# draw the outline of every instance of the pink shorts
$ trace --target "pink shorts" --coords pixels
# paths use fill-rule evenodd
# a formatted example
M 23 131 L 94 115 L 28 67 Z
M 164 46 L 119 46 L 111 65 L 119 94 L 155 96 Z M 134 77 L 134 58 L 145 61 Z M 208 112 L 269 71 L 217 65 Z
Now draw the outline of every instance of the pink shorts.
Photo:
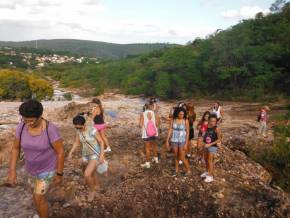
M 94 127 L 99 131 L 107 129 L 106 128 L 106 124 L 95 124 Z

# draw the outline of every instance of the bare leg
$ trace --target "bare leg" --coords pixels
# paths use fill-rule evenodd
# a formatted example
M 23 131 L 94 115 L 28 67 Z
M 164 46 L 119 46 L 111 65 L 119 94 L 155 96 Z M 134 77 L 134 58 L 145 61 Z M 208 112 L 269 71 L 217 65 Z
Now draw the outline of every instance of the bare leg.
M 158 157 L 158 146 L 156 141 L 152 141 L 151 143 L 153 148 L 153 153 L 154 157 Z
M 176 173 L 180 172 L 179 171 L 179 162 L 178 151 L 178 147 L 174 147 L 173 150 L 173 151 L 175 158 L 175 163 Z
M 208 153 L 208 170 L 209 176 L 213 176 L 213 158 L 214 154 L 212 153 Z
M 189 166 L 189 162 L 188 161 L 185 157 L 186 150 L 185 152 L 184 148 L 180 148 L 178 149 L 179 151 L 179 158 L 182 162 L 183 161 L 186 171 L 186 172 L 190 172 Z
M 109 142 L 105 134 L 105 130 L 101 130 L 100 133 L 100 135 L 102 139 L 103 140 L 105 145 L 105 150 L 107 147 L 111 147 L 110 146 Z
M 146 158 L 146 162 L 150 162 L 150 155 L 151 143 L 148 141 L 146 141 L 145 144 Z
M 47 201 L 45 197 L 45 195 L 33 194 L 33 200 L 40 218 L 47 218 L 48 216 L 48 205 Z
M 88 201 L 93 201 L 95 195 L 96 189 L 96 181 L 95 172 L 96 168 L 97 160 L 93 159 L 95 160 L 90 160 L 87 166 L 84 174 L 85 180 L 89 187 L 89 192 Z

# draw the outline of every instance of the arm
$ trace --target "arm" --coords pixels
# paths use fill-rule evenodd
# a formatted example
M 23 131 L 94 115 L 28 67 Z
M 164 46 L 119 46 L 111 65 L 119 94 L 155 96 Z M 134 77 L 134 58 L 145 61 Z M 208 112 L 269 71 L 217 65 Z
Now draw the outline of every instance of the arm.
M 100 155 L 99 160 L 101 164 L 104 160 L 104 142 L 101 137 L 99 133 L 100 132 L 96 132 L 95 137 L 97 140 L 100 146 Z
M 170 126 L 168 132 L 167 140 L 166 141 L 167 147 L 169 147 L 169 141 L 172 134 L 172 131 L 173 119 L 170 124 Z
M 53 145 L 54 149 L 57 155 L 57 167 L 56 172 L 61 174 L 63 173 L 64 163 L 64 154 L 63 141 L 64 140 L 60 139 L 53 143 Z M 56 180 L 55 178 L 56 183 L 57 183 L 61 182 L 62 178 L 62 176 L 56 175 Z
M 187 118 L 186 121 L 186 147 L 188 145 L 189 139 L 189 130 L 190 132 L 189 126 L 189 122 Z
M 216 130 L 217 131 L 217 135 L 218 139 L 215 141 L 211 143 L 206 145 L 206 147 L 210 147 L 215 144 L 221 143 L 222 136 L 221 131 L 218 127 Z
M 20 143 L 19 139 L 15 138 L 10 157 L 9 171 L 8 178 L 8 183 L 12 185 L 15 185 L 17 182 L 16 168 L 17 160 L 19 156 L 20 150 Z
M 75 151 L 77 147 L 81 144 L 80 141 L 80 139 L 78 135 L 77 134 L 73 145 L 72 148 L 69 153 L 68 158 L 71 159 L 72 157 L 73 152 Z
M 139 118 L 139 126 L 142 128 L 144 124 L 144 118 L 142 113 Z

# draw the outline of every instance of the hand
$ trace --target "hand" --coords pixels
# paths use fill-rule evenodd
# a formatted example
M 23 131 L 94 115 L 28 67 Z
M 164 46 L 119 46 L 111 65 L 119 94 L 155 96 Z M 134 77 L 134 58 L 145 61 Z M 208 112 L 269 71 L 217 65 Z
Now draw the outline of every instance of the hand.
M 170 150 L 170 146 L 168 140 L 166 143 L 166 147 L 168 151 Z
M 7 179 L 7 183 L 11 184 L 13 186 L 17 185 L 17 178 L 16 171 L 10 171 Z
M 104 155 L 100 155 L 99 162 L 100 164 L 104 162 Z
M 73 160 L 72 159 L 72 153 L 69 153 L 68 158 L 69 161 Z
M 61 176 L 56 175 L 53 180 L 53 185 L 56 186 L 62 183 L 63 177 Z
M 205 148 L 208 148 L 212 146 L 209 144 L 205 144 Z

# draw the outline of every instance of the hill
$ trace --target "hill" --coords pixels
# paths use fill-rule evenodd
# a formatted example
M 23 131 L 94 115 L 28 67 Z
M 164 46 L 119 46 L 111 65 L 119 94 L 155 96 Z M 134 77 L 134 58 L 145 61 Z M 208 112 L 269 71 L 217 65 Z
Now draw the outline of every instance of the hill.
M 290 67 L 289 63 L 290 57 L 290 4 L 286 4 L 280 12 L 267 15 L 257 14 L 255 19 L 244 20 L 238 24 L 228 29 L 216 32 L 205 39 L 195 39 L 190 45 L 182 46 L 155 51 L 137 57 L 107 62 L 97 65 L 70 65 L 54 66 L 43 69 L 43 73 L 51 75 L 65 86 L 73 86 L 77 87 L 90 84 L 97 89 L 96 94 L 100 93 L 107 88 L 117 88 L 128 94 L 138 94 L 153 95 L 163 98 L 182 98 L 200 95 L 206 95 L 225 98 L 233 98 L 240 97 L 260 100 L 265 97 L 274 96 L 278 97 L 282 95 L 289 96 L 290 90 Z
M 59 52 L 64 51 L 83 56 L 100 58 L 101 59 L 117 59 L 124 58 L 128 56 L 151 52 L 155 50 L 161 49 L 167 47 L 172 47 L 177 45 L 172 44 L 160 43 L 156 43 L 148 44 L 150 43 L 142 44 L 117 44 L 104 42 L 83 40 L 67 39 L 54 39 L 50 40 L 37 40 L 31 41 L 13 42 L 9 41 L 9 42 L 0 41 L 0 47 L 12 47 L 17 48 L 22 47 L 33 48 L 44 49 L 53 50 Z

